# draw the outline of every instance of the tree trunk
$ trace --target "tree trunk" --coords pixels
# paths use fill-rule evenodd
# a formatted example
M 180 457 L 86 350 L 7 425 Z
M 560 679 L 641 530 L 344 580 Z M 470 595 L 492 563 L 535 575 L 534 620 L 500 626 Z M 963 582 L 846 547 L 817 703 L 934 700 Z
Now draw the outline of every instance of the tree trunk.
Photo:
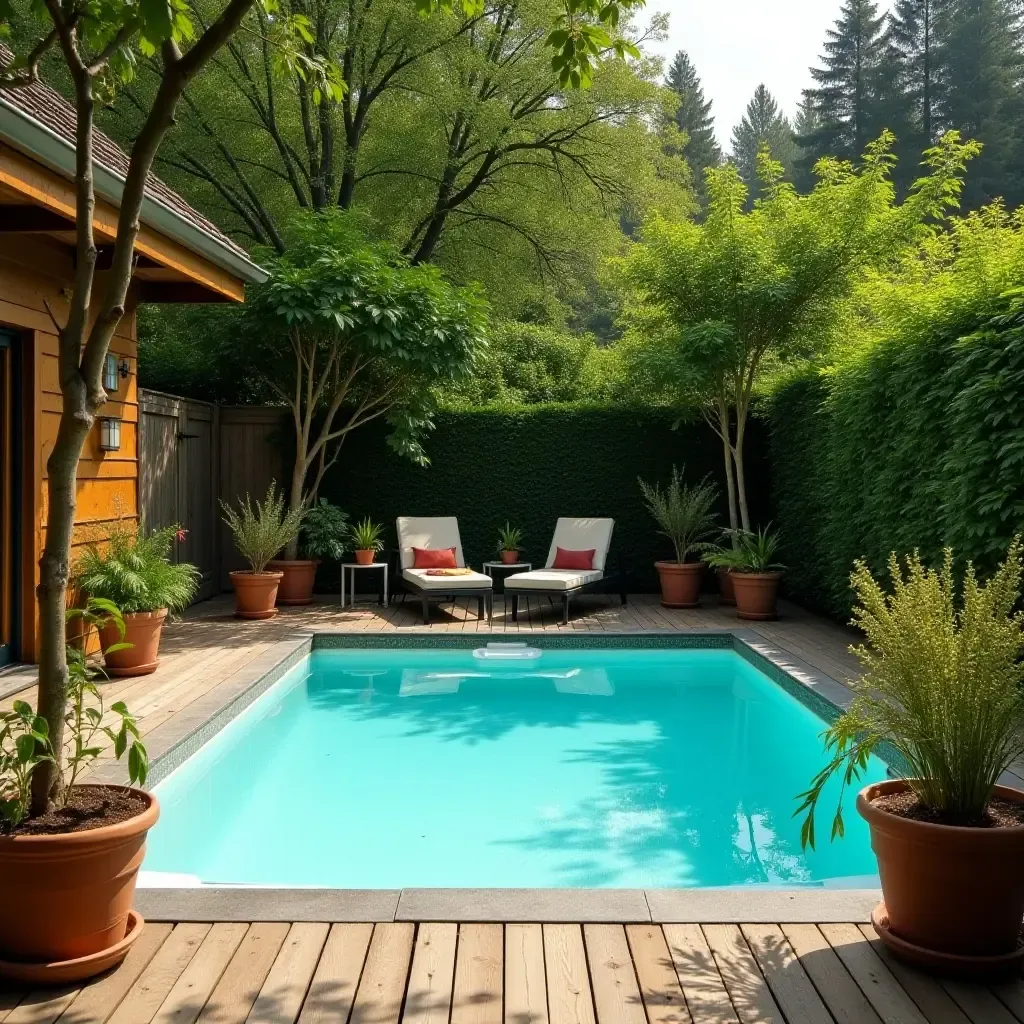
M 730 442 L 730 423 L 728 407 L 724 402 L 720 402 L 718 410 L 721 436 L 723 445 L 723 449 L 728 502 L 729 519 L 733 548 L 737 545 L 736 532 L 739 526 L 735 480 L 733 466 L 732 446 Z
M 298 452 L 293 470 L 289 501 L 289 510 L 301 508 L 304 500 L 304 487 L 307 470 L 305 453 Z M 298 558 L 298 548 L 299 540 L 296 535 L 288 544 L 284 550 L 284 558 L 288 560 L 294 560 Z M 303 443 L 300 437 L 299 444 Z
M 735 465 L 736 486 L 741 525 L 744 531 L 751 532 L 745 485 L 744 456 L 744 446 L 746 413 L 737 409 L 737 424 L 735 445 L 733 447 L 733 457 Z

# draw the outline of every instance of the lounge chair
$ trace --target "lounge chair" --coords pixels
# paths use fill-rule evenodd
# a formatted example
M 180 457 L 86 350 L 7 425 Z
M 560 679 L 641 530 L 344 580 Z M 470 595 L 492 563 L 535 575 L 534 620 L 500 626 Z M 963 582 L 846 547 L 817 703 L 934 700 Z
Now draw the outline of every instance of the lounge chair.
M 400 583 L 403 588 L 421 599 L 424 624 L 429 622 L 431 600 L 452 600 L 462 597 L 473 597 L 477 599 L 478 617 L 482 620 L 486 612 L 489 622 L 492 615 L 492 580 L 488 575 L 472 571 L 456 575 L 443 575 L 444 569 L 417 568 L 414 548 L 433 550 L 454 549 L 455 568 L 466 569 L 457 520 L 455 517 L 399 517 L 396 522 L 399 552 Z
M 582 593 L 601 591 L 619 592 L 623 606 L 627 603 L 625 568 L 620 561 L 616 570 L 611 571 L 607 565 L 614 523 L 611 518 L 558 518 L 544 569 L 511 575 L 504 580 L 505 599 L 512 598 L 512 621 L 518 621 L 519 597 L 537 595 L 561 598 L 563 607 L 563 623 L 568 624 L 571 598 Z M 558 548 L 571 552 L 593 551 L 592 569 L 569 569 L 554 568 Z

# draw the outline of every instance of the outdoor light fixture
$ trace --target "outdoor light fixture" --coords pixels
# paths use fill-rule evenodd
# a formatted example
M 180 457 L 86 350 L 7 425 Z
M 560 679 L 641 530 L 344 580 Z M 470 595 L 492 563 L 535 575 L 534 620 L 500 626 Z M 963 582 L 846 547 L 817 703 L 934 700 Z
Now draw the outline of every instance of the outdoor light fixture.
M 117 417 L 101 417 L 99 421 L 100 427 L 100 451 L 116 451 L 120 449 L 121 437 L 121 419 Z
M 129 359 L 123 358 L 118 368 L 118 371 L 123 379 L 127 379 L 131 369 Z
M 105 360 L 103 378 L 103 387 L 108 393 L 117 391 L 119 383 L 118 380 L 118 367 L 117 356 L 113 353 L 108 353 Z

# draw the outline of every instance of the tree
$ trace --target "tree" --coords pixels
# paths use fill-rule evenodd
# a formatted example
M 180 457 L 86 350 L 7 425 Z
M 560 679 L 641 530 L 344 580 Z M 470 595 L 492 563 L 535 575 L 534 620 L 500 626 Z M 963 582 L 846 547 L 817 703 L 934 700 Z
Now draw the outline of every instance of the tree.
M 796 149 L 792 126 L 786 116 L 782 114 L 775 99 L 762 82 L 757 88 L 752 98 L 748 103 L 744 117 L 733 129 L 731 158 L 748 190 L 748 205 L 757 199 L 760 193 L 760 184 L 757 171 L 758 153 L 767 146 L 773 158 L 781 164 L 787 179 L 791 178 Z
M 810 144 L 820 123 L 812 90 L 803 89 L 793 126 L 793 137 L 796 153 L 793 170 L 793 179 L 798 191 L 805 192 L 813 188 L 814 180 L 812 169 L 817 157 Z
M 712 100 L 705 100 L 702 85 L 694 67 L 685 51 L 678 51 L 667 72 L 665 84 L 678 98 L 679 104 L 671 116 L 672 122 L 686 138 L 683 155 L 691 170 L 693 178 L 699 192 L 703 194 L 704 172 L 706 168 L 718 166 L 722 161 L 722 153 L 715 136 L 714 118 L 711 112 Z
M 911 124 L 916 128 L 915 136 L 905 140 L 914 151 L 920 152 L 935 143 L 937 124 L 938 74 L 939 70 L 937 24 L 939 13 L 951 0 L 897 0 L 892 10 L 887 31 L 888 50 L 885 59 L 898 61 L 902 73 L 901 92 L 911 106 L 912 114 Z M 896 126 L 890 126 L 893 131 L 897 131 Z
M 709 173 L 709 206 L 704 223 L 654 221 L 625 263 L 625 278 L 632 290 L 624 358 L 646 399 L 698 410 L 722 438 L 731 527 L 750 530 L 744 467 L 744 444 L 750 408 L 761 377 L 773 366 L 812 356 L 828 343 L 838 308 L 868 269 L 892 265 L 934 231 L 934 224 L 956 205 L 967 160 L 978 152 L 977 144 L 963 142 L 951 131 L 925 156 L 929 173 L 917 181 L 903 204 L 895 205 L 891 174 L 891 136 L 885 134 L 867 149 L 860 169 L 831 158 L 820 161 L 817 185 L 809 195 L 801 195 L 783 179 L 781 166 L 762 152 L 758 165 L 765 196 L 752 211 L 744 212 L 747 189 L 733 164 Z

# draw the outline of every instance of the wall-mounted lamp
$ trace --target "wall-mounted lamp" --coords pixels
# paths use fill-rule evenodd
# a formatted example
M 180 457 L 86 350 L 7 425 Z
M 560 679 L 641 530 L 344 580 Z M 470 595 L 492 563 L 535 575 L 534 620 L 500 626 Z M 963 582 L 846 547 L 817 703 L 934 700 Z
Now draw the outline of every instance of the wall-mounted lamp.
M 118 367 L 118 371 L 122 379 L 127 379 L 131 370 L 130 362 L 127 358 L 123 358 Z
M 110 393 L 117 392 L 119 385 L 118 377 L 127 379 L 131 371 L 131 365 L 127 358 L 123 357 L 119 364 L 117 355 L 113 353 L 108 353 L 104 362 L 103 384 L 104 390 Z
M 121 419 L 116 417 L 101 417 L 99 421 L 100 427 L 100 451 L 119 451 L 121 442 Z

